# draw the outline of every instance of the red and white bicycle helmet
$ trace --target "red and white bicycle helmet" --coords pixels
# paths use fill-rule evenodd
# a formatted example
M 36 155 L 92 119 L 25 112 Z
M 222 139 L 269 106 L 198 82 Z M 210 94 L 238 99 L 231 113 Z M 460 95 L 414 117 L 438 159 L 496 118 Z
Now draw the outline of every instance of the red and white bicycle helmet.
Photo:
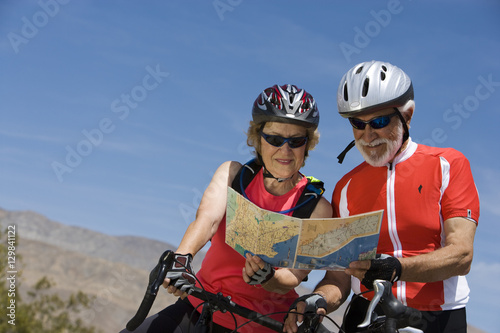
M 337 98 L 338 110 L 341 116 L 346 118 L 387 108 L 397 108 L 403 106 L 410 100 L 414 99 L 413 85 L 408 75 L 399 68 L 387 62 L 375 61 L 361 63 L 351 68 L 342 78 L 338 87 Z
M 292 123 L 306 127 L 316 128 L 319 123 L 319 113 L 317 105 L 314 99 L 310 94 L 294 85 L 287 84 L 282 86 L 276 85 L 266 89 L 258 96 L 253 105 L 252 112 L 253 121 L 257 123 L 261 123 L 273 121 L 278 122 Z

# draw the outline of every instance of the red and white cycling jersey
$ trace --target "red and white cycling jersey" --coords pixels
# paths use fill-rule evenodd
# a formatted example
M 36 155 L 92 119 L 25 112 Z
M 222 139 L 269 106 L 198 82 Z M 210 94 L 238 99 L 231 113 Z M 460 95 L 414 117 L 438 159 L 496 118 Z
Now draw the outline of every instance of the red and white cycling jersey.
M 464 217 L 477 223 L 479 216 L 479 199 L 468 161 L 462 153 L 450 148 L 437 148 L 416 144 L 409 139 L 408 148 L 397 156 L 392 164 L 384 167 L 373 167 L 364 162 L 343 177 L 336 185 L 332 199 L 332 205 L 334 209 L 334 217 L 344 217 L 384 209 L 384 213 L 377 251 L 397 257 L 409 257 L 434 251 L 444 246 L 445 240 L 443 224 L 447 219 L 455 217 Z M 456 276 L 443 281 L 428 283 L 422 283 L 399 281 L 394 284 L 394 293 L 403 303 L 423 311 L 433 311 L 463 308 L 469 299 L 469 289 L 465 276 Z M 357 278 L 352 278 L 352 289 L 356 294 L 365 289 Z

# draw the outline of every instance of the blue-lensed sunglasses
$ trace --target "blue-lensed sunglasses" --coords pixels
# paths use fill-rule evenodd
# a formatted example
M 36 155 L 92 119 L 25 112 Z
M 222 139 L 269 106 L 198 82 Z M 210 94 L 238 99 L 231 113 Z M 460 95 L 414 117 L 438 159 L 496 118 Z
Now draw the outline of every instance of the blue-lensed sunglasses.
M 261 132 L 261 136 L 265 139 L 266 142 L 275 147 L 281 147 L 286 143 L 288 143 L 289 147 L 293 149 L 294 148 L 298 148 L 306 144 L 308 140 L 308 136 L 302 137 L 294 137 L 286 138 L 276 135 L 271 135 Z
M 396 115 L 397 115 L 398 112 L 393 112 L 395 113 L 374 118 L 368 121 L 364 121 L 360 119 L 356 118 L 348 118 L 353 128 L 360 130 L 364 130 L 367 124 L 368 124 L 374 129 L 380 129 L 385 127 L 389 124 L 392 117 Z

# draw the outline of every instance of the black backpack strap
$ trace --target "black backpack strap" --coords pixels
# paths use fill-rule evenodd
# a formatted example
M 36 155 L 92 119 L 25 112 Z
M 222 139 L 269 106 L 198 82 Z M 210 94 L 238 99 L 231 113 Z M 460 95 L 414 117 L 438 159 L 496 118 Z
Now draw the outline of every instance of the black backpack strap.
M 243 195 L 244 194 L 243 189 L 245 189 L 250 183 L 262 167 L 262 166 L 257 164 L 256 159 L 253 159 L 243 165 L 238 172 L 232 182 L 231 187 L 237 192 Z
M 325 190 L 323 182 L 313 177 L 307 177 L 308 181 L 306 187 L 300 197 L 297 203 L 297 209 L 294 210 L 292 216 L 300 218 L 309 218 L 314 210 L 317 204 L 321 198 Z
M 292 216 L 300 218 L 309 218 L 324 192 L 324 183 L 321 181 L 313 177 L 307 177 L 308 182 L 303 192 L 299 198 L 296 207 L 293 211 Z M 242 166 L 233 180 L 231 186 L 234 190 L 243 195 L 248 199 L 244 191 L 262 167 L 256 162 L 255 158 Z

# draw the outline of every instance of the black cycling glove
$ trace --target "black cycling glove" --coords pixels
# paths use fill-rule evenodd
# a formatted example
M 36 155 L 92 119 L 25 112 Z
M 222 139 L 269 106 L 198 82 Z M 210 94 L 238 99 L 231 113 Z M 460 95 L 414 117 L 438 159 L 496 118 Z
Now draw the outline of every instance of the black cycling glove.
M 312 313 L 316 314 L 316 313 L 319 308 L 324 308 L 326 312 L 327 310 L 327 303 L 325 299 L 322 295 L 315 293 L 311 293 L 313 294 L 308 294 L 298 297 L 292 304 L 289 309 L 289 313 L 290 312 L 297 309 L 297 303 L 302 301 L 305 302 L 306 306 L 304 312 L 305 313 Z M 285 321 L 287 317 L 288 317 L 288 314 L 284 317 Z
M 388 255 L 382 254 L 383 255 L 377 254 L 376 259 L 371 259 L 371 265 L 369 269 L 365 274 L 364 278 L 361 282 L 365 287 L 369 289 L 373 289 L 373 282 L 378 279 L 387 281 L 394 282 L 400 279 L 402 271 L 402 267 L 400 261 L 396 258 Z
M 166 276 L 166 278 L 170 279 L 170 284 L 184 292 L 188 292 L 192 288 L 195 286 L 196 279 L 195 278 L 191 266 L 192 259 L 193 259 L 191 254 L 182 255 L 175 252 L 172 267 L 169 267 Z
M 274 275 L 275 271 L 274 269 L 269 263 L 265 262 L 265 266 L 254 273 L 250 278 L 251 279 L 249 283 L 247 284 L 254 285 L 260 285 L 270 280 Z

